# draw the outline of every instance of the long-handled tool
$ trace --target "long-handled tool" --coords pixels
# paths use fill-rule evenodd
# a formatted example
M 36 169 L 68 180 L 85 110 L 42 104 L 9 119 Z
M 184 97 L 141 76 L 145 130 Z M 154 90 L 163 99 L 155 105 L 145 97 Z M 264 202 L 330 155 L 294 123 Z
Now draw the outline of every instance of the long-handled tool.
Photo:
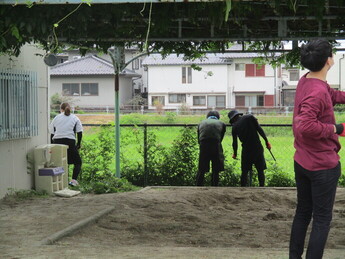
M 271 155 L 275 162 L 276 162 L 276 160 L 273 154 L 270 149 L 268 149 Z

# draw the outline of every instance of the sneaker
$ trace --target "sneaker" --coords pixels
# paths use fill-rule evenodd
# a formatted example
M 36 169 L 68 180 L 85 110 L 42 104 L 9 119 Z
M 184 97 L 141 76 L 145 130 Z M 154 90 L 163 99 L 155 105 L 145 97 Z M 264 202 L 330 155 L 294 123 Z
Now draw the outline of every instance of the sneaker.
M 76 186 L 80 184 L 76 181 L 78 180 L 72 179 L 69 183 L 70 186 Z

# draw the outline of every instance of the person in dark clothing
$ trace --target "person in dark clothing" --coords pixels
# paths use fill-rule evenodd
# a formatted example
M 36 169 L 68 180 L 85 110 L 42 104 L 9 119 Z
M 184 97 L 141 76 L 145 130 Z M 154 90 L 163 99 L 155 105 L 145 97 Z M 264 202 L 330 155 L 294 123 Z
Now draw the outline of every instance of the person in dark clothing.
M 301 46 L 301 54 L 300 58 L 301 64 L 310 71 L 302 76 L 297 85 L 294 105 L 293 122 L 294 144 L 295 149 L 294 160 L 294 167 L 297 192 L 297 206 L 291 229 L 289 252 L 289 259 L 302 259 L 308 227 L 312 218 L 312 227 L 306 253 L 306 259 L 322 259 L 330 228 L 338 181 L 341 174 L 340 158 L 338 154 L 340 149 L 339 136 L 345 136 L 345 123 L 336 124 L 334 113 L 334 104 L 345 104 L 345 92 L 332 89 L 326 80 L 329 69 L 334 65 L 332 46 L 326 39 L 317 39 Z
M 74 186 L 78 185 L 77 179 L 79 174 L 81 170 L 82 161 L 78 151 L 81 146 L 82 134 L 83 130 L 82 125 L 78 117 L 71 113 L 70 109 L 70 105 L 67 103 L 62 103 L 60 107 L 60 114 L 55 117 L 51 123 L 49 128 L 51 135 L 51 143 L 58 144 L 63 144 L 68 146 L 67 155 L 68 164 L 74 164 L 72 179 L 69 183 L 69 185 Z M 76 133 L 77 135 L 77 144 L 76 141 Z
M 204 186 L 204 176 L 206 172 L 209 172 L 210 168 L 210 162 L 212 162 L 212 186 L 218 186 L 219 180 L 219 172 L 224 170 L 224 157 L 222 145 L 221 143 L 223 139 L 224 135 L 226 131 L 226 125 L 218 119 L 221 117 L 217 111 L 210 111 L 207 115 L 207 119 L 203 120 L 198 126 L 198 130 L 199 154 L 199 160 L 198 171 L 196 179 L 196 186 Z
M 258 133 L 259 133 L 266 143 L 266 147 L 271 150 L 271 146 L 262 128 L 259 124 L 256 118 L 252 115 L 244 115 L 235 110 L 228 112 L 228 115 L 232 128 L 233 144 L 232 142 L 233 150 L 233 158 L 236 159 L 238 146 L 237 137 L 239 138 L 242 143 L 241 170 L 242 170 L 241 181 L 241 186 L 247 186 L 248 172 L 252 170 L 252 165 L 254 164 L 257 170 L 258 174 L 258 178 L 260 187 L 264 187 L 265 183 L 265 179 L 264 170 L 267 168 L 264 156 L 264 151 L 260 141 Z

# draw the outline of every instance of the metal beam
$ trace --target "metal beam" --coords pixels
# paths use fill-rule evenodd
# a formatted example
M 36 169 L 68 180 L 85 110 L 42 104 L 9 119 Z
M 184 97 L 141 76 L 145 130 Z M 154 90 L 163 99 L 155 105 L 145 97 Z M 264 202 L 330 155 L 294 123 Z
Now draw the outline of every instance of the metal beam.
M 100 4 L 109 4 L 140 3 L 160 3 L 187 2 L 219 2 L 224 0 L 94 0 L 89 2 L 91 5 Z M 86 3 L 85 1 L 81 0 L 39 0 L 35 1 L 33 0 L 0 0 L 0 6 L 1 4 L 22 5 L 27 5 L 31 3 L 40 4 L 75 4 Z
M 254 37 L 248 36 L 246 37 L 242 35 L 228 37 L 206 38 L 189 37 L 175 38 L 177 37 L 172 38 L 166 37 L 168 38 L 150 38 L 148 42 L 161 42 L 172 41 L 177 42 L 188 41 L 193 42 L 214 41 L 220 41 L 224 42 L 231 41 L 229 42 L 246 41 L 288 41 L 299 40 L 297 41 L 305 40 L 309 40 L 316 39 L 321 37 L 325 37 L 329 40 L 345 40 L 345 33 L 340 34 L 341 33 L 332 33 L 339 35 L 333 36 L 335 35 L 319 35 L 316 31 L 314 36 L 300 36 L 298 37 L 294 36 L 278 37 L 275 35 L 270 36 Z M 102 39 L 102 42 L 132 42 L 145 41 L 145 38 L 109 38 L 105 39 Z M 69 39 L 62 37 L 57 39 L 60 42 L 66 42 L 73 43 L 73 41 L 84 41 L 93 42 L 97 43 L 98 39 L 90 38 L 79 38 L 76 40 Z

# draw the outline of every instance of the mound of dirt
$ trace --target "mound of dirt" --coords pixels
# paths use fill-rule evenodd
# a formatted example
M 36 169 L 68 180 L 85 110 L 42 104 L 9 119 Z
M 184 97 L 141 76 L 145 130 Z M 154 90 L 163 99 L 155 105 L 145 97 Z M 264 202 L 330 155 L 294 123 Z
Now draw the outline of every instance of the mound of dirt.
M 237 188 L 187 187 L 164 187 L 159 188 L 146 188 L 137 192 L 96 195 L 79 195 L 71 198 L 55 197 L 18 201 L 0 200 L 0 258 L 119 258 L 123 259 L 146 258 L 195 258 L 278 259 L 287 259 L 290 231 L 295 208 L 296 192 L 295 188 Z M 338 188 L 333 220 L 324 259 L 344 258 L 345 250 L 345 188 Z M 111 212 L 103 216 L 95 223 L 82 228 L 68 236 L 64 236 L 52 245 L 41 245 L 43 240 L 100 212 L 114 207 Z
M 70 243 L 91 243 L 95 245 L 144 245 L 194 247 L 235 247 L 258 248 L 288 248 L 291 225 L 295 209 L 296 194 L 294 189 L 242 188 L 191 188 L 156 188 L 130 195 L 114 197 L 113 204 L 116 208 L 111 213 L 101 219 L 94 225 L 63 241 Z M 345 248 L 345 211 L 343 207 L 345 200 L 337 200 L 332 230 L 329 237 L 328 248 Z

